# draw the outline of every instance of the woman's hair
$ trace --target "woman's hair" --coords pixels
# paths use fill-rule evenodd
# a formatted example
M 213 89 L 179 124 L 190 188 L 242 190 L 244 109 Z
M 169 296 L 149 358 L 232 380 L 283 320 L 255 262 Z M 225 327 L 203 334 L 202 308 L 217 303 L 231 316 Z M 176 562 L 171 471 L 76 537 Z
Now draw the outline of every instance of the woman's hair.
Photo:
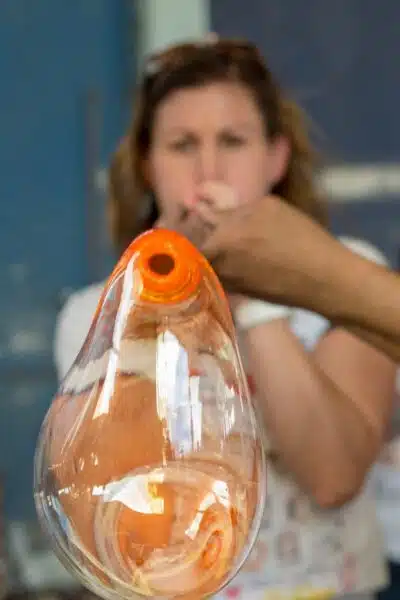
M 154 55 L 148 61 L 143 81 L 138 91 L 135 114 L 129 133 L 123 140 L 113 158 L 110 173 L 110 195 L 113 239 L 119 250 L 123 250 L 137 234 L 153 225 L 158 215 L 152 192 L 146 180 L 143 166 L 151 146 L 155 115 L 160 104 L 169 94 L 180 89 L 198 87 L 218 82 L 235 82 L 246 86 L 250 91 L 264 119 L 266 137 L 270 139 L 283 135 L 288 139 L 291 152 L 286 174 L 271 191 L 289 203 L 295 205 L 323 225 L 327 226 L 327 216 L 324 204 L 319 196 L 315 182 L 316 157 L 311 146 L 304 117 L 300 108 L 282 93 L 256 47 L 248 42 L 229 40 L 220 40 L 209 42 L 180 44 Z
M 138 184 L 136 174 L 133 169 L 133 163 L 129 136 L 125 136 L 120 142 L 112 157 L 109 170 L 108 199 L 108 213 L 111 236 L 117 251 L 121 254 L 136 236 L 152 226 L 158 218 L 158 211 L 154 201 L 149 201 L 143 186 Z

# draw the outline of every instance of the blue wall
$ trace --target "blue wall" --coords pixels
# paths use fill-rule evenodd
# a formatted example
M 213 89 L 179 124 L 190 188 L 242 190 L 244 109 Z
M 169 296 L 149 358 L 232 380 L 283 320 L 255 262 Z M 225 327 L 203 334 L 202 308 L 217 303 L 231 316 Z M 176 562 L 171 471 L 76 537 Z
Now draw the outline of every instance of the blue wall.
M 400 3 L 396 0 L 337 0 L 333 2 L 282 0 L 211 0 L 212 29 L 223 35 L 249 38 L 258 45 L 282 84 L 291 91 L 309 112 L 322 133 L 333 156 L 339 160 L 359 161 L 400 160 L 400 121 L 398 117 L 400 86 L 396 65 L 399 48 L 398 24 L 400 19 Z
M 2 0 L 0 4 L 0 132 L 0 264 L 1 282 L 0 307 L 0 470 L 6 485 L 6 509 L 8 517 L 21 518 L 32 515 L 31 486 L 32 461 L 38 428 L 55 389 L 55 380 L 52 364 L 52 342 L 55 319 L 65 289 L 80 287 L 108 270 L 109 248 L 98 216 L 103 214 L 104 197 L 96 188 L 94 178 L 95 170 L 105 165 L 127 121 L 133 60 L 131 39 L 134 21 L 131 2 L 120 0 Z M 88 235 L 92 242 L 92 255 L 87 250 Z

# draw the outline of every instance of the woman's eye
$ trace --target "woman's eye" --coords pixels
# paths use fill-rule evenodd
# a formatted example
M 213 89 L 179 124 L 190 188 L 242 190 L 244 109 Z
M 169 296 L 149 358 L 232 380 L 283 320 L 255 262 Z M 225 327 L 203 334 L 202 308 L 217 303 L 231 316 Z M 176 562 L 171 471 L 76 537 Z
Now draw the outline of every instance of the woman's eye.
M 170 146 L 171 146 L 172 150 L 179 152 L 186 152 L 190 150 L 194 147 L 194 143 L 193 140 L 187 139 L 182 139 L 184 140 L 179 140 L 172 142 Z
M 246 141 L 242 138 L 237 136 L 231 135 L 224 135 L 222 139 L 223 144 L 228 147 L 239 147 L 244 145 Z

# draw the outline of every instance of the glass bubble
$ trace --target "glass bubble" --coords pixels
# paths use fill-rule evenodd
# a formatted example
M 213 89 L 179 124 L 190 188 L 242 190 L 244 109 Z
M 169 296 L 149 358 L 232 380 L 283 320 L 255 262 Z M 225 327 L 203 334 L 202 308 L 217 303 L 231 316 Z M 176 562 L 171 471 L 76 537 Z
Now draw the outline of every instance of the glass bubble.
M 163 598 L 199 598 L 216 593 L 239 571 L 253 546 L 260 525 L 265 497 L 266 474 L 263 447 L 240 359 L 227 300 L 218 279 L 205 259 L 184 237 L 165 229 L 149 231 L 135 240 L 121 258 L 106 285 L 84 345 L 56 395 L 42 425 L 35 458 L 34 495 L 39 519 L 61 561 L 85 586 L 104 598 L 132 598 L 136 595 Z

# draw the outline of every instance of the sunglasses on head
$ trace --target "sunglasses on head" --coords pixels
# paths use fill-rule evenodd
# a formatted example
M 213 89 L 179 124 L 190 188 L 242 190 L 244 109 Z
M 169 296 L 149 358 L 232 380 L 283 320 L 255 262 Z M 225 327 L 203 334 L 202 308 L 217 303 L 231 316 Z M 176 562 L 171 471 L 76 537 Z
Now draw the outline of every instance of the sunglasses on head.
M 219 39 L 215 35 L 211 35 L 198 42 L 184 43 L 172 46 L 160 52 L 157 52 L 150 55 L 145 64 L 144 73 L 146 78 L 153 78 L 161 72 L 179 67 L 191 62 L 202 55 L 229 60 L 233 62 L 248 59 L 263 61 L 261 54 L 255 45 L 245 40 L 225 39 Z

